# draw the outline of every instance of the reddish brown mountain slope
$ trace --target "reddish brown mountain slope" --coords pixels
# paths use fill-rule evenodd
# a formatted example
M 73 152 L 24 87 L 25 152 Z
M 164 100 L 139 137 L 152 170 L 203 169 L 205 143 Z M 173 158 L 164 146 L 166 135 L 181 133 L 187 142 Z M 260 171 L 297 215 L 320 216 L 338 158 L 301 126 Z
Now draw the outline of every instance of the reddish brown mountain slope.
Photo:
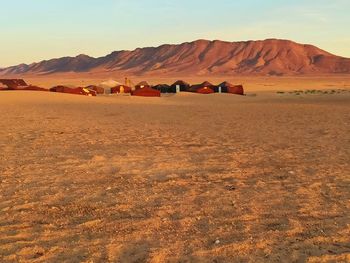
M 80 55 L 76 57 L 67 57 L 45 61 L 28 65 L 23 64 L 0 70 L 0 75 L 27 74 L 49 74 L 67 72 L 74 72 L 78 73 L 87 72 L 95 73 L 102 72 L 120 72 L 137 75 L 148 74 L 182 75 L 191 74 L 201 75 L 208 74 L 267 74 L 274 75 L 293 74 L 350 73 L 350 59 L 333 55 L 314 46 L 301 44 L 286 40 L 269 39 L 262 41 L 230 42 L 199 40 L 193 42 L 176 45 L 164 45 L 157 47 L 139 48 L 133 51 L 120 51 L 114 52 L 104 57 L 94 58 L 84 55 Z

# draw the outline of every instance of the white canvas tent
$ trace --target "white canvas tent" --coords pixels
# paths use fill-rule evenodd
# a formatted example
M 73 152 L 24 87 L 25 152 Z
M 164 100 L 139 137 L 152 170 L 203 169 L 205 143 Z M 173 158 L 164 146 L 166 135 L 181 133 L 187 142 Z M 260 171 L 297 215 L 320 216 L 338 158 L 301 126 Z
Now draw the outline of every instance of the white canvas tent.
M 122 85 L 122 84 L 114 80 L 111 79 L 106 81 L 101 82 L 98 86 L 103 88 L 105 89 L 105 93 L 109 94 L 110 93 L 110 89 L 118 85 Z

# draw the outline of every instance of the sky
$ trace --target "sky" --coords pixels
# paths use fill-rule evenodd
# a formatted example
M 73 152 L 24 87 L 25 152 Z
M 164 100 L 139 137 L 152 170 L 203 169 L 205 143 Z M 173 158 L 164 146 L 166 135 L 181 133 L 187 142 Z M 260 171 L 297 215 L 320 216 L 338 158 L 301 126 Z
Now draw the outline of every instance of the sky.
M 289 39 L 300 43 L 313 44 L 334 54 L 350 58 L 350 0 L 230 0 L 10 0 L 0 0 L 0 67 L 15 65 L 22 63 L 30 63 L 53 58 L 86 54 L 94 57 L 103 56 L 117 50 L 132 50 L 139 47 L 158 46 L 162 44 L 176 44 L 201 39 L 233 41 L 258 40 L 270 38 Z

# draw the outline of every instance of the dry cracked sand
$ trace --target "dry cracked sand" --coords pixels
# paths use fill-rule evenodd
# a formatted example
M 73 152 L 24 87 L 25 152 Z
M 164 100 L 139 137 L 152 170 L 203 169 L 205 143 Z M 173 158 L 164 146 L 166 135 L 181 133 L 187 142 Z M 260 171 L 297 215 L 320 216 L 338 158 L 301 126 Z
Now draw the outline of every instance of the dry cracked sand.
M 207 95 L 185 94 L 160 98 L 146 98 L 107 96 L 93 98 L 73 95 L 35 92 L 2 92 L 0 96 L 0 262 L 350 262 L 350 93 L 327 95 L 278 95 L 274 93 L 259 93 L 255 96 L 242 97 L 224 94 Z

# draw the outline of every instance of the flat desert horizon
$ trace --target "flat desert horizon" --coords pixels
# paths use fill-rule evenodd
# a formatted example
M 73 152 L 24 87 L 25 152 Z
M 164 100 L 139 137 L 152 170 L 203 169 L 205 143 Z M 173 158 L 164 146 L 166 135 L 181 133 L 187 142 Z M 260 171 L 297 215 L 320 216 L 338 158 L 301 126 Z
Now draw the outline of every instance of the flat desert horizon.
M 1 128 L 0 133 L 0 262 L 307 262 L 350 262 L 350 183 L 349 179 L 350 165 L 350 89 L 342 87 L 335 93 L 302 94 L 269 92 L 261 92 L 259 84 L 251 88 L 246 85 L 248 93 L 255 91 L 255 96 L 240 96 L 228 94 L 205 95 L 184 93 L 158 98 L 107 95 L 92 97 L 48 92 L 4 91 L 0 93 Z M 286 86 L 278 84 L 270 89 L 283 90 Z M 300 90 L 297 79 L 293 88 Z M 36 84 L 44 83 L 39 80 L 29 80 Z
M 90 85 L 97 85 L 106 80 L 115 80 L 123 84 L 125 81 L 125 76 L 135 84 L 145 80 L 152 85 L 163 84 L 171 84 L 178 80 L 183 80 L 191 84 L 201 83 L 205 80 L 217 85 L 225 80 L 233 84 L 243 85 L 246 93 L 255 92 L 288 91 L 314 89 L 318 90 L 331 89 L 350 89 L 350 74 L 331 74 L 311 75 L 289 76 L 264 76 L 244 75 L 230 76 L 226 75 L 220 76 L 211 75 L 203 76 L 175 76 L 149 75 L 137 76 L 121 74 L 85 74 L 67 73 L 65 74 L 57 74 L 44 76 L 30 75 L 24 75 L 23 78 L 30 84 L 46 88 L 50 88 L 57 85 L 70 85 L 83 87 Z M 10 78 L 18 78 L 22 76 L 7 76 Z

